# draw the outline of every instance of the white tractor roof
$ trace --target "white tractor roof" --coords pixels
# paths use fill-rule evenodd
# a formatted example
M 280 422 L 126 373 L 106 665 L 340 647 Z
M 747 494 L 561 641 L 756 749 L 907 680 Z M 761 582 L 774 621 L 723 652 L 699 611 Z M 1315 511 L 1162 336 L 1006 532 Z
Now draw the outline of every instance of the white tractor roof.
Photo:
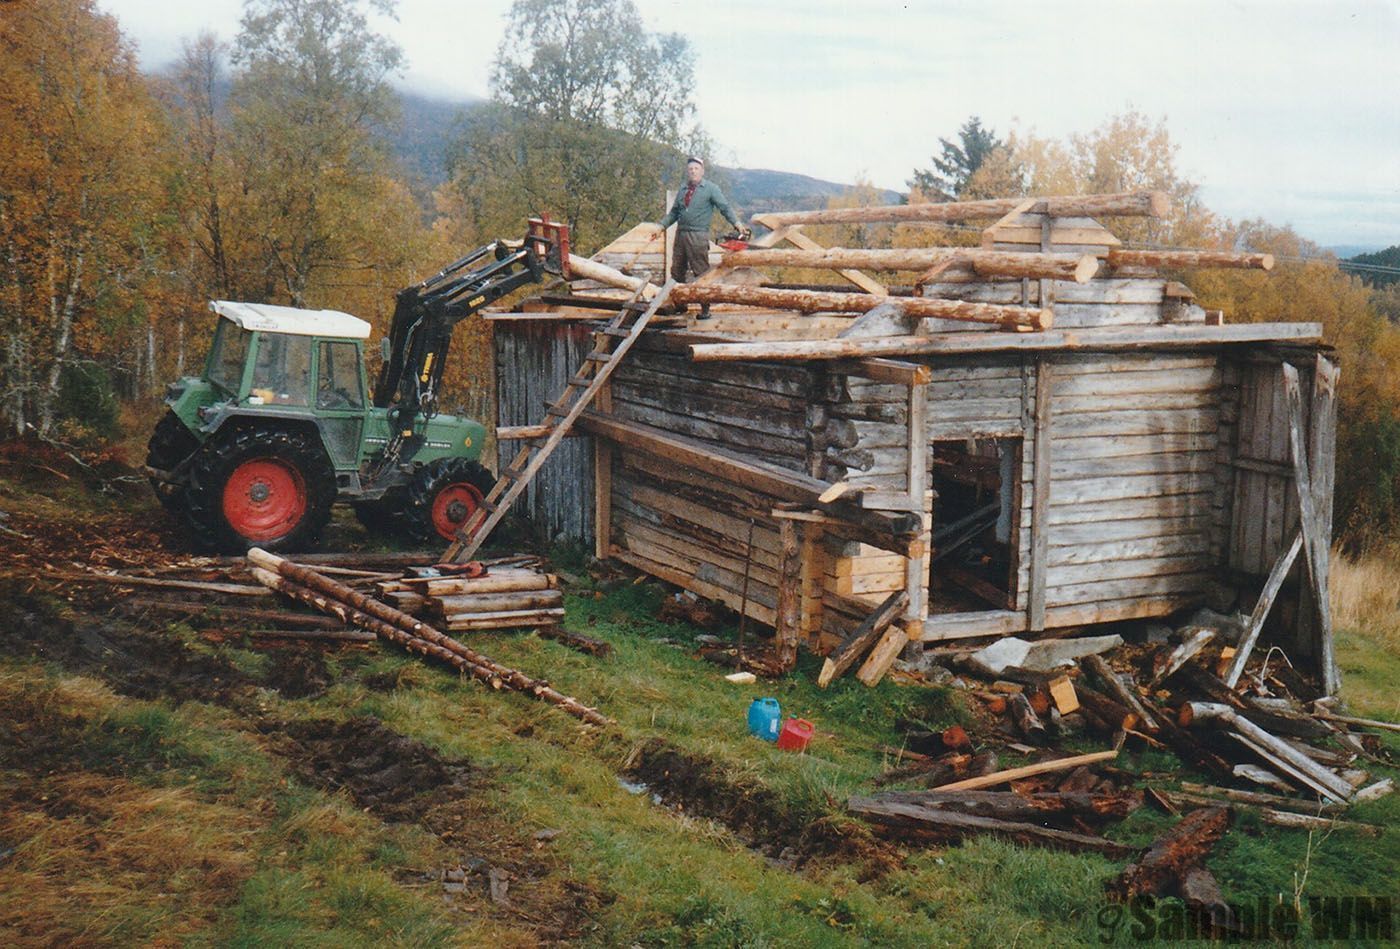
M 210 309 L 244 329 L 297 335 L 367 339 L 372 328 L 369 323 L 346 313 L 332 310 L 310 310 L 284 306 L 215 300 L 210 303 Z

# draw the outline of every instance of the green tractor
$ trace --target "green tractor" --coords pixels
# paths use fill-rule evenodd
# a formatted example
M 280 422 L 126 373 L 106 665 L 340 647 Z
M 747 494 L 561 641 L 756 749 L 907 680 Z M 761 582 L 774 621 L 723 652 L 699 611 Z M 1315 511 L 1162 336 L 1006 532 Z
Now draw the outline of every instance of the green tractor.
M 389 334 L 383 341 L 383 366 L 372 393 L 366 383 L 363 347 L 371 325 L 342 312 L 224 301 L 210 303 L 219 321 L 203 374 L 170 384 L 165 401 L 169 409 L 150 438 L 146 472 L 163 507 L 183 524 L 199 547 L 236 552 L 254 546 L 287 551 L 314 545 L 336 501 L 350 502 L 365 526 L 422 540 L 451 540 L 487 496 L 495 480 L 479 461 L 487 429 L 475 420 L 436 413 L 437 401 L 453 327 L 467 316 L 547 272 L 564 274 L 568 255 L 567 227 L 533 219 L 524 242 L 496 242 L 458 260 L 434 276 L 399 293 Z

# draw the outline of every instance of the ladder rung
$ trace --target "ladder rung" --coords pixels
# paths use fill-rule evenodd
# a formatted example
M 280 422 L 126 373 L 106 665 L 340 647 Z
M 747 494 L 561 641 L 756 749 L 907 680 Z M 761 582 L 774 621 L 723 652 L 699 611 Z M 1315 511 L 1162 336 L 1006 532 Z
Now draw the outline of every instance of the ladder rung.
M 611 326 L 599 331 L 603 334 L 616 337 L 626 337 L 632 335 L 632 329 L 625 327 L 611 327 Z
M 508 478 L 512 480 L 518 480 L 522 473 L 523 469 L 518 469 L 513 466 L 508 466 L 502 470 L 500 476 L 503 478 Z
M 594 382 L 594 377 L 580 373 L 570 379 L 567 384 L 571 386 L 586 387 Z
M 611 361 L 613 357 L 612 353 L 603 352 L 595 350 L 589 353 L 585 357 L 586 361 L 594 363 L 606 363 Z
M 546 409 L 546 414 L 549 415 L 559 417 L 566 417 L 572 409 L 562 407 L 556 404 L 551 404 Z

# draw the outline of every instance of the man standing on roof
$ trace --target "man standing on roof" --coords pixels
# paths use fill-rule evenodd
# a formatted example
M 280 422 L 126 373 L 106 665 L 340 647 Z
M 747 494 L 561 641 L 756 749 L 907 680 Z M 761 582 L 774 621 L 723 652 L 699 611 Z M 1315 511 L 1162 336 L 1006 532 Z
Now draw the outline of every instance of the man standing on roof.
M 747 230 L 741 226 L 720 188 L 704 179 L 704 161 L 697 157 L 689 157 L 685 165 L 686 185 L 678 193 L 672 207 L 658 225 L 658 235 L 675 222 L 679 225 L 671 269 L 671 277 L 677 282 L 687 282 L 687 274 L 698 278 L 710 269 L 709 257 L 710 229 L 713 214 L 717 211 L 732 226 L 742 232 Z M 701 306 L 700 319 L 709 318 L 709 308 L 707 304 Z

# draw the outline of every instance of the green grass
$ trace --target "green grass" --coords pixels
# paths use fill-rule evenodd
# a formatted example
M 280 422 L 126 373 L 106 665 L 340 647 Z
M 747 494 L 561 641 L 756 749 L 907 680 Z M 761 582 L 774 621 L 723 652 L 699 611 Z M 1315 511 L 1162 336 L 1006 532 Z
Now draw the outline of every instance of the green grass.
M 860 859 L 817 859 L 798 871 L 773 863 L 720 821 L 655 803 L 618 781 L 636 750 L 655 740 L 708 762 L 730 783 L 771 793 L 773 805 L 794 821 L 831 820 L 891 762 L 880 746 L 901 744 L 900 718 L 939 727 L 970 719 L 959 692 L 884 684 L 869 690 L 847 677 L 823 692 L 813 686 L 817 661 L 804 654 L 796 674 L 778 682 L 737 687 L 692 654 L 697 630 L 656 620 L 663 588 L 646 582 L 570 590 L 569 628 L 612 642 L 613 655 L 594 659 L 532 634 L 468 634 L 471 644 L 501 662 L 539 676 L 617 720 L 617 728 L 598 734 L 545 704 L 484 686 L 385 646 L 328 652 L 326 693 L 293 701 L 264 688 L 229 704 L 145 702 L 116 695 L 95 680 L 25 660 L 0 660 L 0 788 L 32 785 L 51 799 L 7 797 L 0 818 L 0 851 L 21 841 L 18 852 L 0 863 L 0 926 L 39 914 L 53 933 L 100 942 L 178 941 L 214 945 L 527 944 L 542 937 L 525 916 L 548 921 L 587 892 L 596 896 L 579 941 L 597 945 L 791 946 L 1093 943 L 1102 936 L 1103 886 L 1122 863 L 978 838 L 963 846 L 912 848 L 901 866 L 877 875 Z M 266 723 L 368 715 L 474 769 L 470 788 L 429 815 L 438 836 L 418 824 L 385 824 L 345 796 L 306 786 L 262 734 Z M 1292 902 L 1312 895 L 1389 893 L 1400 876 L 1400 835 L 1310 834 L 1265 826 L 1240 819 L 1208 860 L 1230 901 Z M 1395 718 L 1400 664 L 1387 639 L 1343 628 L 1337 635 L 1346 696 L 1360 715 Z M 528 869 L 512 882 L 516 908 L 495 907 L 480 892 L 447 900 L 428 873 L 476 858 Z M 744 719 L 751 699 L 766 694 L 817 726 L 808 754 L 788 754 L 748 736 Z M 280 655 L 234 643 L 211 645 L 177 623 L 166 634 L 258 682 L 272 673 Z M 6 720 L 49 736 L 64 753 L 52 769 L 4 758 Z M 1146 807 L 1107 832 L 1116 840 L 1145 845 L 1172 820 Z M 1346 818 L 1393 827 L 1400 819 L 1400 794 L 1350 811 Z M 1118 763 L 1128 769 L 1184 773 L 1173 756 L 1127 751 Z M 87 819 L 51 806 L 54 799 L 82 805 L 99 817 Z M 338 516 L 336 529 L 349 536 L 358 529 Z M 560 831 L 546 844 L 532 838 L 545 829 Z M 582 575 L 580 556 L 565 566 Z

